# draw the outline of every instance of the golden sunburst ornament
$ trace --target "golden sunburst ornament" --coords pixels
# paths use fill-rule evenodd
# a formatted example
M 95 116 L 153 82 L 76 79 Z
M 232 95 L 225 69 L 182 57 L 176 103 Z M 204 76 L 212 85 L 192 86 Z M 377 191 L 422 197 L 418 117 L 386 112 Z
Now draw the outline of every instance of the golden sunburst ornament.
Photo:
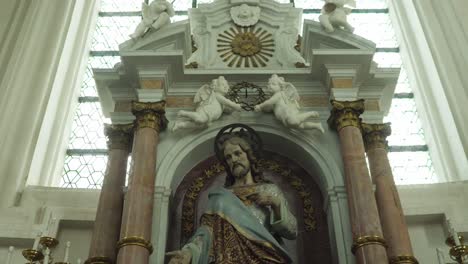
M 229 67 L 266 67 L 269 60 L 273 55 L 275 47 L 272 34 L 269 33 L 260 27 L 257 28 L 253 27 L 233 27 L 228 30 L 226 30 L 218 35 L 217 44 L 218 52 L 224 62 L 227 62 Z

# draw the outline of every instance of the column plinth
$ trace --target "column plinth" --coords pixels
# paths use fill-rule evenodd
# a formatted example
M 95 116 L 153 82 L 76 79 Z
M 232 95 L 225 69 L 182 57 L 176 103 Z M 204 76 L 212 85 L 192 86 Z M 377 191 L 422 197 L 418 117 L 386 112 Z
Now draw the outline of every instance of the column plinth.
M 117 263 L 122 264 L 132 263 L 147 264 L 149 261 L 149 256 L 152 252 L 151 237 L 154 196 L 154 190 L 156 163 L 156 150 L 159 139 L 159 132 L 166 128 L 167 120 L 165 117 L 165 101 L 150 103 L 132 102 L 132 112 L 136 117 L 132 156 L 132 172 L 129 179 L 128 188 L 125 198 L 120 237 L 117 247 L 119 248 Z
M 399 196 L 394 180 L 390 164 L 388 158 L 386 137 L 391 134 L 391 128 L 389 123 L 383 124 L 367 124 L 363 123 L 362 127 L 364 138 L 372 179 L 376 187 L 376 191 L 375 195 L 382 225 L 383 233 L 388 244 L 387 253 L 391 264 L 404 263 L 419 263 L 414 256 L 408 230 L 405 219 Z
M 115 246 L 119 238 L 123 204 L 123 188 L 125 184 L 126 173 L 128 156 L 131 148 L 131 141 L 133 134 L 133 124 L 121 125 L 109 125 L 105 124 L 105 133 L 108 139 L 108 160 L 107 167 L 101 191 L 94 226 L 90 249 L 89 258 L 85 263 L 87 264 L 98 263 L 115 263 L 117 254 L 117 250 Z
M 364 111 L 364 100 L 350 101 L 338 101 L 332 100 L 331 103 L 333 107 L 328 122 L 331 128 L 337 130 L 340 140 L 342 159 L 343 157 L 346 188 L 347 192 L 351 226 L 353 235 L 353 244 L 352 251 L 356 258 L 358 264 L 388 264 L 388 260 L 386 252 L 386 244 L 383 237 L 375 197 L 365 158 L 364 145 L 360 125 L 361 122 L 359 117 Z

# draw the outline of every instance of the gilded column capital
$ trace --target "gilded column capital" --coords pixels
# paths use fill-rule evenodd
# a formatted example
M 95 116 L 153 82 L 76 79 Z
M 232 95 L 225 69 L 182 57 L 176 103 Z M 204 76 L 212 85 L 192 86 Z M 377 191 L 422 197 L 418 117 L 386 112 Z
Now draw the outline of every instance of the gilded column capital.
M 378 124 L 373 124 L 361 123 L 366 151 L 379 148 L 387 149 L 388 146 L 386 138 L 391 134 L 391 128 L 390 123 Z
M 165 107 L 166 103 L 165 101 L 153 102 L 140 102 L 132 101 L 132 113 L 136 116 L 135 125 L 136 129 L 147 128 L 152 128 L 159 132 L 160 131 L 164 130 L 167 126 L 168 121 L 165 116 Z
M 355 101 L 341 101 L 331 100 L 332 107 L 331 114 L 327 122 L 331 128 L 335 129 L 338 131 L 345 127 L 349 126 L 353 126 L 359 128 L 361 128 L 360 124 L 361 120 L 359 116 L 364 112 L 364 99 L 360 99 Z
M 132 141 L 133 133 L 133 124 L 104 124 L 104 132 L 107 138 L 108 149 L 117 149 L 130 150 Z

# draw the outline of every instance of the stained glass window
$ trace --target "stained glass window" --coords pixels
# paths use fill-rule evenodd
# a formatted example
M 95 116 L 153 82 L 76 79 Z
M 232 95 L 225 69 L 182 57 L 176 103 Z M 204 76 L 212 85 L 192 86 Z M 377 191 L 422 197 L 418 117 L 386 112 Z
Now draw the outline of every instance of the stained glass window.
M 82 84 L 78 107 L 73 120 L 72 131 L 60 186 L 70 188 L 100 188 L 106 168 L 107 161 L 105 140 L 103 132 L 103 122 L 110 122 L 104 118 L 101 110 L 93 77 L 92 68 L 112 68 L 120 59 L 118 55 L 118 46 L 127 39 L 141 19 L 140 13 L 142 0 L 101 0 L 101 6 L 98 19 L 91 46 L 91 51 L 84 80 Z M 392 122 L 393 133 L 388 139 L 390 147 L 389 157 L 397 184 L 416 184 L 437 182 L 419 118 L 407 74 L 402 67 L 390 112 L 385 118 L 384 122 Z M 358 0 L 356 8 L 348 18 L 350 22 L 355 29 L 354 33 L 375 42 L 377 46 L 377 52 L 374 57 L 374 61 L 381 67 L 401 67 L 402 63 L 394 30 L 388 12 L 388 7 L 385 0 Z M 323 4 L 323 0 L 277 0 L 282 3 L 291 3 L 296 7 L 304 9 L 303 19 L 309 19 L 317 21 Z M 177 15 L 172 18 L 173 22 L 187 19 L 188 9 L 202 3 L 209 3 L 213 0 L 174 0 L 173 5 Z

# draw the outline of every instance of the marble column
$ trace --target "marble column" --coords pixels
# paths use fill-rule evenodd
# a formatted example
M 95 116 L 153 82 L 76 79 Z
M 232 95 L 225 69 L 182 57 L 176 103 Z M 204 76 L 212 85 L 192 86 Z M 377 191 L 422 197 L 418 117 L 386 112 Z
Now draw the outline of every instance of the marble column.
M 376 187 L 376 192 L 375 194 L 384 236 L 388 244 L 387 253 L 391 264 L 413 263 L 419 263 L 414 256 L 408 231 L 403 211 L 393 176 L 387 153 L 387 144 L 386 137 L 391 134 L 391 128 L 389 123 L 383 124 L 367 124 L 363 123 L 362 127 L 366 151 L 367 153 L 372 179 Z
M 100 195 L 91 243 L 89 257 L 85 264 L 100 263 L 115 263 L 117 255 L 116 244 L 119 238 L 123 205 L 123 188 L 125 184 L 128 157 L 131 147 L 131 142 L 133 134 L 133 124 L 121 125 L 109 125 L 105 124 L 105 133 L 108 139 L 108 158 L 107 167 Z
M 134 138 L 132 152 L 132 172 L 129 181 L 128 189 L 125 196 L 124 207 L 120 237 L 120 241 L 117 244 L 118 251 L 117 263 L 122 264 L 134 263 L 145 264 L 149 263 L 149 257 L 153 250 L 151 239 L 154 196 L 154 188 L 156 169 L 156 152 L 160 131 L 166 128 L 167 120 L 165 117 L 165 101 L 152 103 L 132 102 L 132 112 L 136 116 Z
M 331 128 L 337 130 L 339 136 L 344 167 L 346 190 L 347 192 L 353 241 L 352 251 L 356 258 L 356 263 L 361 264 L 388 264 L 388 260 L 386 250 L 386 244 L 383 236 L 371 179 L 369 175 L 365 158 L 364 146 L 360 126 L 360 116 L 364 111 L 364 99 L 354 101 L 331 101 L 332 106 L 331 115 L 328 121 Z

